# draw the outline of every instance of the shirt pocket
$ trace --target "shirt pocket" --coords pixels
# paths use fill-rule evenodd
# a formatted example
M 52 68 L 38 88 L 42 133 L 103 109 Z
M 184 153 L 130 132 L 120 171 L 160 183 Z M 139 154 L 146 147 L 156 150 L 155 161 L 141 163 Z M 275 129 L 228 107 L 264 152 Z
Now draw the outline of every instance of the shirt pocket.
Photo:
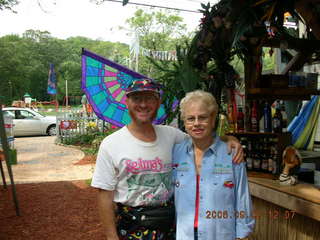
M 214 189 L 213 189 L 215 196 L 215 201 L 223 201 L 223 205 L 225 206 L 225 210 L 231 211 L 229 210 L 233 210 L 235 202 L 235 180 L 233 174 L 218 174 L 214 176 Z
M 184 166 L 185 167 L 179 167 L 174 170 L 174 179 L 173 184 L 176 190 L 179 189 L 184 188 L 188 183 L 190 176 L 190 170 L 189 168 Z
M 195 194 L 195 184 L 193 180 L 192 182 L 192 177 L 186 168 L 182 168 L 178 169 L 177 167 L 175 176 L 176 175 L 174 183 L 174 194 L 176 209 L 176 210 L 179 216 L 183 215 L 187 213 L 186 209 L 195 202 L 194 200 L 196 195 Z

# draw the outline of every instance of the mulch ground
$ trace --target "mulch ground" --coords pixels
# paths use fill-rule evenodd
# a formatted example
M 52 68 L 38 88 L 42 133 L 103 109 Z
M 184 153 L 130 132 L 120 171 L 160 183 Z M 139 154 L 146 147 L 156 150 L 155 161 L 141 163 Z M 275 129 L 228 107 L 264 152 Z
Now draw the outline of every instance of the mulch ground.
M 78 161 L 79 162 L 74 163 L 74 165 L 78 165 L 91 164 L 95 164 L 96 160 L 96 155 L 85 155 L 83 158 Z
M 3 240 L 41 240 L 75 240 L 79 239 L 84 240 L 99 240 L 104 238 L 99 219 L 96 202 L 96 190 L 92 188 L 84 181 L 72 181 L 68 182 L 55 182 L 32 184 L 20 184 L 16 185 L 16 190 L 19 203 L 21 216 L 16 216 L 14 204 L 12 198 L 12 193 L 10 185 L 6 190 L 0 185 L 0 239 Z

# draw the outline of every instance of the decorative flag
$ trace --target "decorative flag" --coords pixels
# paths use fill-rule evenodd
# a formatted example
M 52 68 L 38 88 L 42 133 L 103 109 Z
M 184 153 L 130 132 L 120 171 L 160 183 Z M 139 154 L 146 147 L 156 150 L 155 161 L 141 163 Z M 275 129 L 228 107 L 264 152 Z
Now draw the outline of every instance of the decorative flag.
M 149 78 L 143 75 L 91 52 L 85 49 L 82 49 L 82 82 L 81 86 L 86 95 L 88 100 L 92 107 L 95 113 L 99 118 L 116 126 L 121 127 L 131 122 L 131 120 L 127 109 L 125 103 L 126 96 L 125 91 L 130 83 L 131 83 L 136 79 Z M 163 122 L 167 117 L 164 106 L 162 104 L 158 111 L 156 119 L 154 123 L 159 124 Z
M 56 74 L 54 70 L 54 64 L 50 64 L 49 74 L 48 79 L 48 84 L 47 93 L 51 95 L 55 95 L 57 94 L 56 85 Z

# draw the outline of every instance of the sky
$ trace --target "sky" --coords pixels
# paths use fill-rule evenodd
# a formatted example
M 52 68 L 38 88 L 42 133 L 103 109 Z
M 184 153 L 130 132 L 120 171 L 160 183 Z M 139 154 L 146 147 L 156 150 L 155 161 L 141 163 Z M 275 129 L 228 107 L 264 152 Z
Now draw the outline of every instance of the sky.
M 45 31 L 49 31 L 53 37 L 64 39 L 74 36 L 80 36 L 108 41 L 129 43 L 133 37 L 128 31 L 118 29 L 119 26 L 126 26 L 125 19 L 132 17 L 138 6 L 135 5 L 129 4 L 125 6 L 118 2 L 114 2 L 106 1 L 99 5 L 97 5 L 89 0 L 21 0 L 19 4 L 13 8 L 19 13 L 16 14 L 8 10 L 0 11 L 0 36 L 11 34 L 21 34 L 29 29 Z M 130 0 L 131 2 L 155 4 L 163 6 L 191 10 L 195 11 L 201 8 L 200 5 L 201 0 Z M 196 28 L 202 15 L 198 13 L 180 11 L 179 15 L 184 18 L 184 22 L 190 31 Z M 146 10 L 151 8 L 139 6 L 138 7 Z

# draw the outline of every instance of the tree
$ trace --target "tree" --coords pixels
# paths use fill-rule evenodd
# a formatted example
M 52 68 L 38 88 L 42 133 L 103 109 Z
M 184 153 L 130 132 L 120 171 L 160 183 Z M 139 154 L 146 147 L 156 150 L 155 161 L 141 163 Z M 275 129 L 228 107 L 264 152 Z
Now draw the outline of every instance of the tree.
M 157 11 L 151 10 L 150 12 L 146 12 L 140 9 L 135 12 L 133 17 L 126 20 L 132 32 L 136 32 L 138 34 L 140 47 L 151 50 L 158 51 L 166 51 L 175 50 L 176 45 L 183 44 L 186 40 L 190 38 L 191 33 L 187 33 L 187 29 L 185 24 L 183 23 L 183 19 L 174 12 L 166 10 L 167 11 Z M 153 78 L 158 78 L 160 73 L 158 69 L 157 70 L 148 58 L 144 56 L 139 56 L 139 72 Z
M 15 11 L 11 8 L 19 3 L 17 0 L 0 0 L 0 10 L 2 10 L 6 9 L 10 10 L 14 12 Z
M 25 46 L 22 40 L 19 36 L 15 35 L 10 35 L 0 38 L 0 69 L 1 73 L 0 78 L 0 95 L 5 96 L 6 103 L 10 103 L 14 99 L 23 97 L 23 89 L 27 89 L 30 82 L 27 76 L 26 72 L 28 72 L 28 65 L 24 65 L 21 60 L 22 58 L 26 63 L 28 56 L 25 51 Z
M 66 91 L 65 82 L 68 81 L 68 96 L 81 96 L 83 93 L 81 89 L 81 49 L 85 48 L 102 56 L 117 62 L 121 64 L 125 65 L 125 62 L 121 60 L 128 58 L 129 52 L 127 44 L 107 42 L 98 40 L 93 40 L 88 38 L 82 37 L 72 37 L 62 42 L 63 48 L 65 53 L 65 57 L 63 59 L 57 67 L 58 77 L 58 90 L 61 95 L 58 100 L 62 100 L 65 95 Z
M 178 107 L 173 112 L 172 105 L 176 100 L 181 98 L 189 91 L 199 87 L 198 82 L 190 82 L 190 76 L 198 78 L 197 72 L 194 71 L 188 67 L 188 63 L 183 61 L 183 55 L 180 54 L 180 50 L 185 49 L 193 34 L 194 33 L 188 33 L 182 18 L 172 11 L 156 11 L 152 10 L 148 12 L 146 12 L 140 9 L 135 12 L 133 17 L 129 18 L 127 21 L 132 32 L 138 33 L 140 47 L 154 51 L 177 51 L 179 61 L 166 61 L 156 60 L 152 58 L 139 55 L 139 72 L 160 82 L 164 85 L 164 93 L 162 97 L 163 101 L 167 110 L 168 116 L 167 123 L 171 122 L 178 113 Z
M 30 93 L 32 97 L 40 101 L 45 101 L 50 100 L 51 96 L 47 94 L 47 87 L 49 64 L 53 63 L 57 74 L 58 90 L 58 100 L 62 101 L 65 95 L 65 81 L 68 80 L 68 96 L 80 96 L 83 94 L 81 88 L 81 49 L 86 48 L 102 56 L 107 57 L 124 65 L 124 61 L 129 55 L 128 45 L 120 43 L 114 43 L 80 37 L 73 37 L 66 40 L 62 40 L 52 37 L 48 31 L 28 30 L 22 36 L 14 35 L 8 35 L 0 38 L 0 95 L 5 97 L 5 103 L 10 105 L 13 100 L 21 100 L 23 96 L 26 92 Z
M 67 81 L 68 91 L 68 96 L 80 96 L 83 94 L 81 88 L 80 89 L 81 69 L 81 65 L 79 61 L 65 61 L 59 65 L 59 70 L 58 74 L 59 74 L 58 90 L 60 98 L 58 99 L 62 100 L 66 94 L 66 83 Z
M 29 84 L 25 86 L 26 88 L 32 96 L 40 100 L 50 100 L 50 97 L 47 93 L 47 85 L 49 66 L 51 63 L 54 64 L 55 68 L 64 60 L 66 56 L 63 50 L 62 42 L 58 39 L 51 36 L 49 32 L 45 31 L 32 30 L 28 30 L 23 34 L 23 38 L 22 40 L 25 44 L 25 49 L 26 59 L 21 59 L 25 64 L 28 68 L 25 73 Z

